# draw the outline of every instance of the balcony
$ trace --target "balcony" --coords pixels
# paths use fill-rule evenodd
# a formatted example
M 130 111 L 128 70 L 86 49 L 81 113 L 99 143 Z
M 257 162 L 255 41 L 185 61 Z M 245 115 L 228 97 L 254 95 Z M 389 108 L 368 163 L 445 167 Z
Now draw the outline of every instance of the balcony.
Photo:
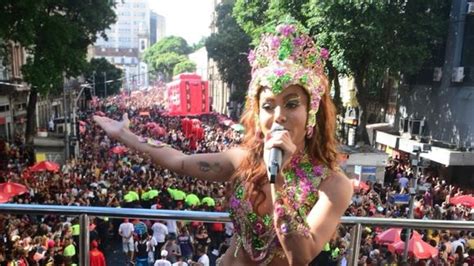
M 0 213 L 15 214 L 25 214 L 48 215 L 53 214 L 71 216 L 79 216 L 80 228 L 87 228 L 89 224 L 89 216 L 105 216 L 111 218 L 132 218 L 157 220 L 162 219 L 169 219 L 187 221 L 218 222 L 230 222 L 229 213 L 217 212 L 185 211 L 167 210 L 134 209 L 130 208 L 85 207 L 62 206 L 52 205 L 36 205 L 14 204 L 0 204 Z M 352 250 L 349 265 L 357 265 L 362 234 L 362 227 L 367 225 L 372 226 L 429 229 L 441 229 L 474 230 L 474 221 L 468 221 L 425 220 L 409 219 L 396 219 L 365 217 L 342 217 L 341 223 L 352 227 L 351 234 L 352 241 L 349 249 Z M 79 265 L 89 266 L 89 230 L 80 230 L 79 251 Z

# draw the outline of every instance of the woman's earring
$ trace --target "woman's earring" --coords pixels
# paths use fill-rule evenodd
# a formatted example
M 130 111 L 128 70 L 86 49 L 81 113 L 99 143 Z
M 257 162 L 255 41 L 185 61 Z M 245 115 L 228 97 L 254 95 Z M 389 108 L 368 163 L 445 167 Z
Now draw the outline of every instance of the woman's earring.
M 255 133 L 255 138 L 260 141 L 263 141 L 264 136 L 262 131 L 258 128 Z
M 314 126 L 307 126 L 306 133 L 306 137 L 307 139 L 311 139 L 313 135 L 314 130 Z

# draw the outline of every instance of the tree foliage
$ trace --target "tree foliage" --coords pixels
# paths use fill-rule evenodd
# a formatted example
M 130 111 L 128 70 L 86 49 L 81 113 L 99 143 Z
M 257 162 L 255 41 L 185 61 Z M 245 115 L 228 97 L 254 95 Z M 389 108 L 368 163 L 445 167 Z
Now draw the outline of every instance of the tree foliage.
M 31 143 L 34 132 L 34 115 L 38 92 L 44 94 L 49 92 L 52 88 L 61 87 L 63 82 L 63 77 L 78 77 L 82 72 L 86 64 L 87 47 L 95 42 L 98 34 L 105 37 L 105 29 L 115 22 L 116 18 L 113 8 L 115 4 L 114 1 L 99 0 L 81 1 L 53 0 L 3 0 L 0 15 L 0 39 L 9 40 L 19 43 L 26 48 L 28 55 L 27 61 L 22 70 L 24 80 L 32 86 L 28 103 L 27 116 L 26 141 Z
M 96 96 L 102 97 L 112 95 L 119 93 L 122 86 L 122 79 L 123 71 L 115 66 L 109 62 L 104 58 L 93 58 L 90 62 L 84 74 L 88 82 L 91 83 L 95 81 L 95 92 Z M 110 81 L 106 85 L 105 80 Z M 105 90 L 108 90 L 106 95 Z
M 190 60 L 188 58 L 187 60 L 183 61 L 180 62 L 175 65 L 173 71 L 173 76 L 177 75 L 181 73 L 188 72 L 195 72 L 196 70 L 196 64 Z
M 381 83 L 387 72 L 395 76 L 404 73 L 416 73 L 425 63 L 430 61 L 433 50 L 437 50 L 443 43 L 446 33 L 450 5 L 450 1 L 437 0 L 397 1 L 349 1 L 293 0 L 265 1 L 267 7 L 256 0 L 237 0 L 236 6 L 241 8 L 234 8 L 234 14 L 239 23 L 247 33 L 251 34 L 254 39 L 259 37 L 255 33 L 261 32 L 267 23 L 276 20 L 284 14 L 290 14 L 308 27 L 319 45 L 328 48 L 330 52 L 330 60 L 328 64 L 334 72 L 353 76 L 357 87 L 357 99 L 360 105 L 361 112 L 359 129 L 365 129 L 367 118 L 365 109 L 372 95 L 376 95 L 382 91 Z M 254 17 L 246 14 L 242 6 L 250 6 Z M 359 130 L 359 136 L 366 140 L 366 130 Z
M 216 61 L 221 78 L 229 85 L 233 85 L 236 89 L 230 97 L 239 102 L 244 102 L 245 93 L 247 89 L 250 78 L 250 68 L 247 57 L 250 46 L 251 38 L 241 29 L 232 16 L 233 4 L 229 3 L 222 3 L 216 7 L 217 15 L 217 19 L 216 23 L 219 30 L 219 33 L 213 33 L 206 41 L 206 47 L 209 57 Z
M 164 38 L 146 50 L 144 54 L 144 59 L 149 65 L 153 71 L 162 73 L 166 81 L 171 79 L 173 75 L 173 71 L 175 67 L 178 63 L 183 62 L 188 60 L 187 56 L 192 50 L 189 46 L 184 38 L 180 37 L 172 36 Z

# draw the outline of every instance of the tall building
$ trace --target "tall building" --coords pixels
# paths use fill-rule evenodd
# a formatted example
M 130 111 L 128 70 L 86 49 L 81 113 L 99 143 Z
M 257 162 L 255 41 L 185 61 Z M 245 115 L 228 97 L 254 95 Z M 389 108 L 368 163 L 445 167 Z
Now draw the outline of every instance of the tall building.
M 165 17 L 158 14 L 152 11 L 150 13 L 150 46 L 154 44 L 166 36 L 166 22 Z
M 123 1 L 118 1 L 115 10 L 117 17 L 117 22 L 110 27 L 106 32 L 108 39 L 99 38 L 95 44 L 94 53 L 95 58 L 105 57 L 109 62 L 124 70 L 124 87 L 128 90 L 132 90 L 142 88 L 148 86 L 148 71 L 141 60 L 141 55 L 144 50 L 149 47 L 150 41 L 150 8 L 148 0 L 127 0 Z

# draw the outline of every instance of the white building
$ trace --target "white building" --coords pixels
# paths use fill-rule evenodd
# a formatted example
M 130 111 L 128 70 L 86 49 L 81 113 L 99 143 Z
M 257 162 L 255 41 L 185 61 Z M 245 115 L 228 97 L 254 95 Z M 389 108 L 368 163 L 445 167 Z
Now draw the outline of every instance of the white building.
M 123 70 L 125 79 L 124 86 L 126 90 L 131 90 L 148 87 L 148 71 L 143 69 L 141 59 L 142 52 L 150 46 L 150 9 L 149 0 L 128 0 L 124 1 L 118 1 L 115 10 L 117 17 L 117 22 L 110 27 L 106 32 L 108 41 L 100 37 L 95 44 L 94 54 L 93 57 L 98 58 L 104 57 L 110 62 Z

